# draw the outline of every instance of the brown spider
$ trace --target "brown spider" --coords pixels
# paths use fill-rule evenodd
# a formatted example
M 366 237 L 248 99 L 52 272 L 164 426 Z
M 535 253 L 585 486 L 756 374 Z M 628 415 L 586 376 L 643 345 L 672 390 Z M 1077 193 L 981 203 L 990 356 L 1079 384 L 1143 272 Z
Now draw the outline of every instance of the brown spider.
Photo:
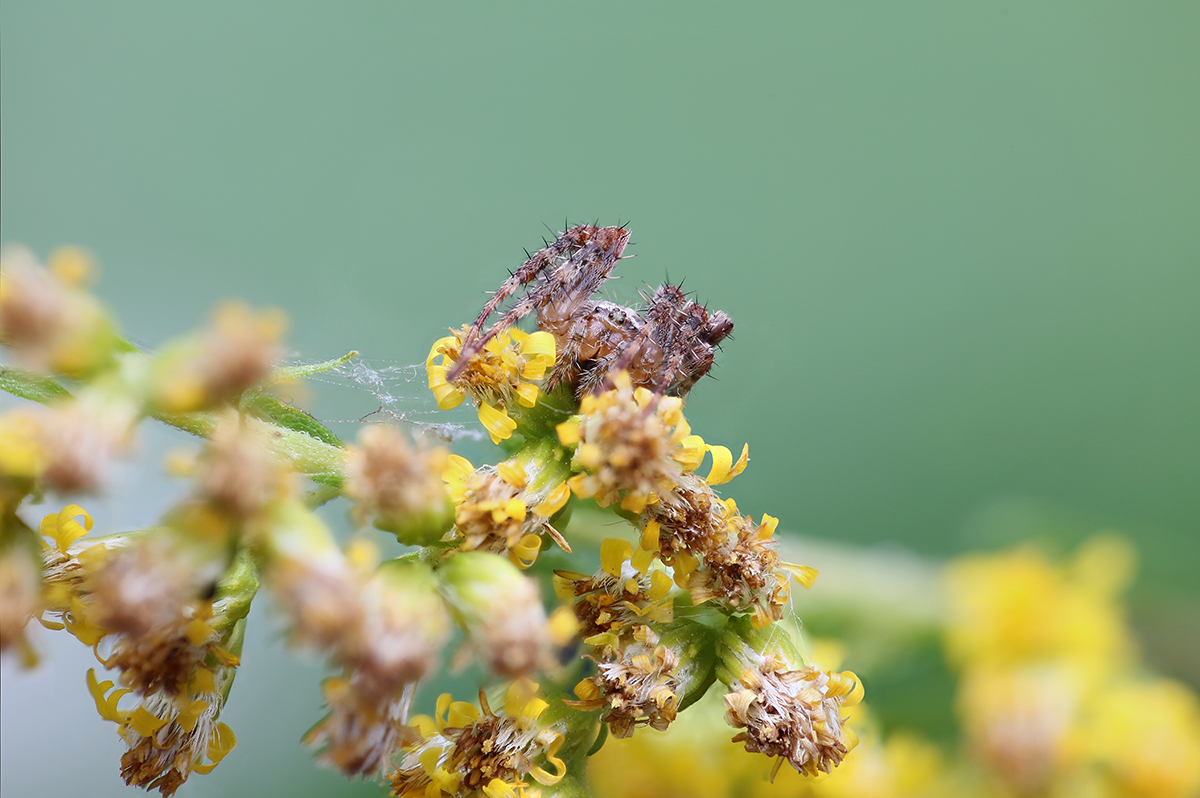
M 463 342 L 460 357 L 446 375 L 452 381 L 493 336 L 537 309 L 537 327 L 554 335 L 559 356 L 547 384 L 551 389 L 565 383 L 573 386 L 577 397 L 611 387 L 610 375 L 626 369 L 634 386 L 682 397 L 713 367 L 715 347 L 734 329 L 732 319 L 720 310 L 710 314 L 704 306 L 690 300 L 678 287 L 665 283 L 654 292 L 644 313 L 608 301 L 592 299 L 621 258 L 630 234 L 626 228 L 579 225 L 564 231 L 557 240 L 533 254 L 494 294 L 482 309 Z M 484 325 L 495 310 L 524 285 L 537 281 L 497 322 L 484 332 Z

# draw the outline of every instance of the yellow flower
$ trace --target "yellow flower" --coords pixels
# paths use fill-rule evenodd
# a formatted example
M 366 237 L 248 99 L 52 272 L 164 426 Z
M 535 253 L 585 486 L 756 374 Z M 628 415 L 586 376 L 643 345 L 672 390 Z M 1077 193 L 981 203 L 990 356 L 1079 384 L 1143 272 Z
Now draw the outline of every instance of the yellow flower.
M 1016 668 L 974 666 L 960 679 L 957 701 L 961 722 L 975 757 L 1016 794 L 1038 794 L 1046 792 L 1076 765 L 1071 738 L 1073 728 L 1077 724 L 1084 679 L 1076 670 L 1062 663 Z
M 6 484 L 11 480 L 29 482 L 38 477 L 44 467 L 44 456 L 40 442 L 39 425 L 35 417 L 26 412 L 14 411 L 0 416 L 0 474 Z
M 555 342 L 552 334 L 541 331 L 530 334 L 516 328 L 510 328 L 493 337 L 452 383 L 446 379 L 447 370 L 456 362 L 469 327 L 465 326 L 434 342 L 426 361 L 428 385 L 441 409 L 457 407 L 468 395 L 476 402 L 480 420 L 495 443 L 510 437 L 517 426 L 508 413 L 514 402 L 524 407 L 535 407 L 539 392 L 537 382 L 543 379 L 548 368 L 553 366 L 555 358 Z
M 1083 727 L 1087 751 L 1110 777 L 1116 795 L 1132 798 L 1186 798 L 1200 792 L 1200 705 L 1195 694 L 1181 684 L 1165 680 L 1125 682 L 1103 692 L 1096 701 Z
M 1063 657 L 1113 664 L 1129 656 L 1131 646 L 1118 597 L 1132 571 L 1132 552 L 1120 538 L 1100 536 L 1087 542 L 1065 566 L 1056 566 L 1029 545 L 1011 552 L 969 555 L 949 565 L 947 572 L 952 614 L 946 633 L 946 644 L 951 660 L 959 665 L 982 661 L 995 665 L 1024 663 Z

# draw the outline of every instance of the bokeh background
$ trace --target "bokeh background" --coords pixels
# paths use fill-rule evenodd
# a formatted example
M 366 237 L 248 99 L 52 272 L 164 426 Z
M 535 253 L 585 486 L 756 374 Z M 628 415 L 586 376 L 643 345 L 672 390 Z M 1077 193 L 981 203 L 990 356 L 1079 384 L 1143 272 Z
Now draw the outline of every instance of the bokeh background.
M 1191 2 L 957 3 L 356 3 L 54 4 L 6 0 L 0 12 L 0 239 L 46 251 L 62 242 L 87 245 L 104 265 L 98 290 L 134 339 L 150 347 L 203 322 L 214 303 L 231 295 L 288 311 L 295 354 L 314 361 L 357 349 L 377 368 L 422 362 L 432 340 L 475 314 L 486 292 L 565 221 L 631 222 L 635 247 L 606 292 L 625 303 L 669 276 L 737 322 L 716 372 L 689 397 L 688 420 L 710 441 L 751 444 L 753 465 L 729 490 L 748 513 L 772 512 L 789 531 L 839 542 L 910 549 L 930 559 L 1034 537 L 1066 547 L 1101 527 L 1125 530 L 1142 556 L 1131 609 L 1147 660 L 1162 672 L 1200 685 L 1200 528 L 1200 5 Z M 93 710 L 82 680 L 89 654 L 71 640 L 42 637 L 49 661 L 30 675 L 3 664 L 0 724 L 0 791 L 6 796 L 131 795 L 117 777 L 118 739 Z M 265 631 L 248 645 L 228 717 L 242 743 L 214 774 L 191 780 L 180 795 L 379 795 L 313 766 L 296 741 L 319 716 L 319 664 L 285 655 L 278 631 Z M 177 490 L 154 470 L 128 470 L 93 513 L 106 531 L 152 522 Z M 358 418 L 379 402 L 349 381 L 309 397 L 323 419 Z M 167 432 L 150 432 L 140 445 L 151 454 L 179 442 Z M 419 380 L 398 385 L 418 407 L 425 391 Z

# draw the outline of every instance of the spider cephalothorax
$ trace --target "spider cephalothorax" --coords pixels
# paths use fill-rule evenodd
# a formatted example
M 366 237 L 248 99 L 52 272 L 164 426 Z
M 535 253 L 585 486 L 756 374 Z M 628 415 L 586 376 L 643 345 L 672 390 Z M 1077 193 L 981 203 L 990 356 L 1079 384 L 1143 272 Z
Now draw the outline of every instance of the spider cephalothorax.
M 551 388 L 564 383 L 573 386 L 577 397 L 608 387 L 610 374 L 628 370 L 634 387 L 645 387 L 657 393 L 683 396 L 712 368 L 716 346 L 732 332 L 733 322 L 723 311 L 712 312 L 690 299 L 677 287 L 666 283 L 656 290 L 644 311 L 593 298 L 622 256 L 630 235 L 626 228 L 579 225 L 563 232 L 556 240 L 535 253 L 491 296 L 463 341 L 460 357 L 446 376 L 452 381 L 492 337 L 536 309 L 538 327 L 554 335 L 559 354 L 548 382 Z M 500 305 L 528 283 L 536 283 L 494 325 L 484 330 L 485 323 Z

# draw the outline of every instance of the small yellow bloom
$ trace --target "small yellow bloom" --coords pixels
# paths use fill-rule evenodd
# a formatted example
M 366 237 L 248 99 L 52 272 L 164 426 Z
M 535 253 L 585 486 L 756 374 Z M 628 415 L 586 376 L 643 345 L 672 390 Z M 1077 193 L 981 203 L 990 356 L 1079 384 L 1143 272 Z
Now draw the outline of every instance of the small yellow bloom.
M 71 545 L 90 531 L 93 525 L 93 521 L 89 514 L 79 505 L 73 504 L 65 506 L 59 513 L 45 515 L 39 525 L 39 534 L 52 539 L 59 553 L 65 554 Z M 82 524 L 75 519 L 80 517 L 84 518 Z
M 516 328 L 505 330 L 490 340 L 453 382 L 447 381 L 447 373 L 457 360 L 469 328 L 465 327 L 435 341 L 425 362 L 428 384 L 440 408 L 449 409 L 457 406 L 468 396 L 477 403 L 480 420 L 495 443 L 510 438 L 517 425 L 508 414 L 515 406 L 532 407 L 536 406 L 539 389 L 537 383 L 554 363 L 555 343 L 552 334 L 540 331 L 530 334 Z

